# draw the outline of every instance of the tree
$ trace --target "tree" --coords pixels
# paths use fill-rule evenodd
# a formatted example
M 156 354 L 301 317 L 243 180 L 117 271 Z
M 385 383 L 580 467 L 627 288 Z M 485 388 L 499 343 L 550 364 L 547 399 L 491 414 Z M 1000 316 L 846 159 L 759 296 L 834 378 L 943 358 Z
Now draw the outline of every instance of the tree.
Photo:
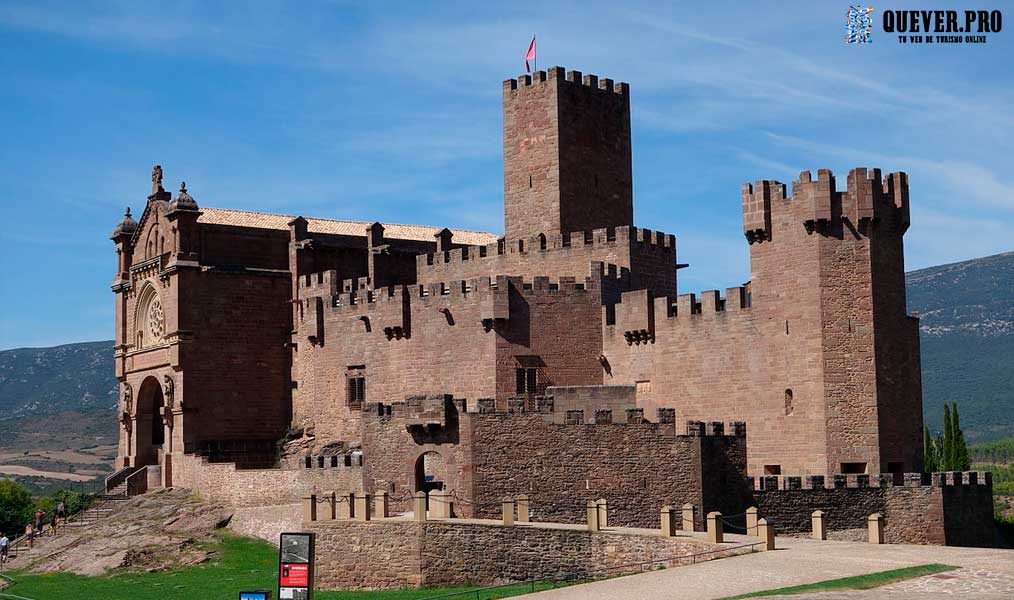
M 924 427 L 924 466 L 923 468 L 925 472 L 935 472 L 940 470 L 939 461 L 936 447 L 935 446 L 934 441 L 927 427 Z
M 18 535 L 32 518 L 33 504 L 29 491 L 23 486 L 11 480 L 5 479 L 0 479 L 0 530 L 6 534 L 12 539 Z
M 951 470 L 952 456 L 952 424 L 950 406 L 948 403 L 944 403 L 943 440 L 943 444 L 940 453 L 939 464 L 941 470 L 946 471 Z
M 960 419 L 957 404 L 953 403 L 952 416 L 951 420 L 953 431 L 952 439 L 953 449 L 953 461 L 951 465 L 951 470 L 958 471 L 967 471 L 970 467 L 970 461 L 968 448 L 964 436 L 963 432 L 960 427 Z

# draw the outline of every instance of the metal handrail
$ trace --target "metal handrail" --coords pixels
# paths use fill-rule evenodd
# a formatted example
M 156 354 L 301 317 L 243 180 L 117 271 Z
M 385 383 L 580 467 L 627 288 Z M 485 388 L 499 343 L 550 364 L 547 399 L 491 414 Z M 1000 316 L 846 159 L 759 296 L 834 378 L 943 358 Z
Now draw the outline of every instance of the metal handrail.
M 104 481 L 105 485 L 104 491 L 108 492 L 122 483 L 131 475 L 141 468 L 139 467 L 123 467 L 112 474 L 106 477 Z
M 147 491 L 147 466 L 137 467 L 137 470 L 126 478 L 127 488 L 127 496 L 130 497 L 144 493 Z
M 690 558 L 695 565 L 698 557 L 713 554 L 717 554 L 745 548 L 749 548 L 751 553 L 756 552 L 756 547 L 764 544 L 764 542 L 755 542 L 747 544 L 687 555 L 675 556 L 669 558 L 638 562 L 590 570 L 583 573 L 571 573 L 558 577 L 549 577 L 512 582 L 457 592 L 426 597 L 419 600 L 434 600 L 464 597 L 473 595 L 478 599 L 481 593 L 509 587 L 530 585 L 533 593 L 537 584 L 552 582 L 555 588 L 558 583 L 562 584 L 594 579 L 594 574 L 638 567 L 643 571 L 646 565 L 676 562 Z

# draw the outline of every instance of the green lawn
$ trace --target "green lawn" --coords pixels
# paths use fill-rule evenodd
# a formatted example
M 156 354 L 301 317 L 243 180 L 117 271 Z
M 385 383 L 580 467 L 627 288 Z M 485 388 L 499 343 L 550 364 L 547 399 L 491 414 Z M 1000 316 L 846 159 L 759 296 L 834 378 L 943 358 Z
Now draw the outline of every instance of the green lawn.
M 766 596 L 824 592 L 828 591 L 859 590 L 870 589 L 904 580 L 938 573 L 959 568 L 940 564 L 928 564 L 886 571 L 859 576 L 849 577 L 804 585 L 767 590 L 729 597 L 721 600 L 733 600 Z
M 226 534 L 213 546 L 217 553 L 215 558 L 207 564 L 162 573 L 128 573 L 99 577 L 86 577 L 64 573 L 39 575 L 7 572 L 17 582 L 3 592 L 24 596 L 37 600 L 197 600 L 235 600 L 242 589 L 269 589 L 276 595 L 277 549 L 264 541 Z M 412 600 L 440 594 L 472 589 L 476 586 L 452 588 L 411 589 L 373 592 L 316 592 L 315 599 L 322 600 Z M 529 592 L 531 586 L 512 586 L 481 595 L 481 600 L 506 597 Z

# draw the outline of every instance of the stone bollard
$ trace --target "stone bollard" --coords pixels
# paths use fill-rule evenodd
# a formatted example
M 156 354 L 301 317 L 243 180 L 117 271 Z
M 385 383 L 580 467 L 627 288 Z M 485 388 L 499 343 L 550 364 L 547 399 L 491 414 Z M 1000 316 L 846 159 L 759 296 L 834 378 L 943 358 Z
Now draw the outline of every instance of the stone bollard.
M 375 500 L 375 513 L 378 518 L 383 519 L 390 517 L 390 512 L 389 497 L 387 491 L 377 491 L 374 496 Z
M 413 509 L 414 515 L 414 520 L 419 521 L 427 521 L 427 513 L 426 506 L 427 500 L 426 493 L 422 491 L 417 491 L 414 496 Z
M 758 536 L 761 542 L 761 549 L 765 551 L 774 550 L 775 548 L 775 535 L 774 526 L 769 524 L 767 520 L 763 518 L 758 520 L 757 530 L 758 528 Z
M 682 506 L 682 530 L 691 532 L 695 531 L 694 508 L 692 504 L 687 503 Z
M 353 495 L 347 492 L 336 496 L 336 518 L 349 519 L 353 518 L 355 513 Z
M 823 511 L 818 510 L 813 512 L 811 517 L 812 527 L 812 537 L 816 540 L 827 540 L 826 520 Z
M 317 496 L 314 494 L 303 498 L 303 520 L 306 522 L 312 522 L 317 520 Z
M 874 513 L 869 516 L 868 521 L 869 543 L 874 544 L 884 544 L 884 523 L 882 515 L 878 513 Z
M 364 491 L 358 491 L 353 494 L 354 498 L 355 512 L 355 519 L 362 521 L 371 521 L 372 499 L 370 494 Z
M 707 514 L 707 532 L 709 542 L 718 544 L 724 542 L 723 527 L 720 512 L 715 511 Z
M 530 523 L 529 504 L 529 497 L 526 495 L 520 495 L 517 500 L 517 510 L 518 522 L 523 523 Z
M 675 537 L 675 512 L 671 506 L 667 505 L 662 507 L 660 512 L 661 534 L 664 537 Z
M 598 516 L 599 524 L 599 529 L 603 529 L 607 528 L 607 502 L 605 498 L 601 498 L 597 501 L 597 505 L 599 512 Z
M 323 515 L 318 510 L 318 518 L 321 520 L 328 521 L 336 519 L 336 493 L 333 491 L 323 495 Z
M 429 493 L 429 510 L 431 518 L 445 518 L 449 517 L 447 498 L 447 492 L 443 490 L 434 490 Z
M 506 498 L 502 500 L 502 520 L 504 526 L 513 526 L 515 521 L 514 504 L 514 499 Z
M 751 536 L 758 536 L 757 526 L 759 516 L 757 507 L 750 507 L 745 510 L 746 526 L 746 535 Z
M 594 500 L 587 500 L 587 522 L 589 531 L 600 531 L 599 520 L 599 516 L 598 503 Z

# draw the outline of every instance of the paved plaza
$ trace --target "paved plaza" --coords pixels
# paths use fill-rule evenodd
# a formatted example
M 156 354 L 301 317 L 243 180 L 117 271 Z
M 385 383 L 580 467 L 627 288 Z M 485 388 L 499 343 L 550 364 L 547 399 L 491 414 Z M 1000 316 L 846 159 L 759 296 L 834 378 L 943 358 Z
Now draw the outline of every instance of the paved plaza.
M 1008 600 L 1014 597 L 1014 550 L 907 545 L 873 545 L 855 542 L 820 542 L 807 539 L 777 538 L 778 550 L 758 553 L 543 592 L 526 597 L 542 600 L 612 600 L 618 598 L 651 598 L 689 600 L 708 600 L 763 590 L 799 585 L 931 563 L 939 563 L 962 567 L 954 571 L 904 581 L 867 591 L 832 592 L 790 596 L 794 599 L 898 598 L 905 599 L 942 597 Z M 733 543 L 742 543 L 753 538 L 733 535 L 725 537 Z

